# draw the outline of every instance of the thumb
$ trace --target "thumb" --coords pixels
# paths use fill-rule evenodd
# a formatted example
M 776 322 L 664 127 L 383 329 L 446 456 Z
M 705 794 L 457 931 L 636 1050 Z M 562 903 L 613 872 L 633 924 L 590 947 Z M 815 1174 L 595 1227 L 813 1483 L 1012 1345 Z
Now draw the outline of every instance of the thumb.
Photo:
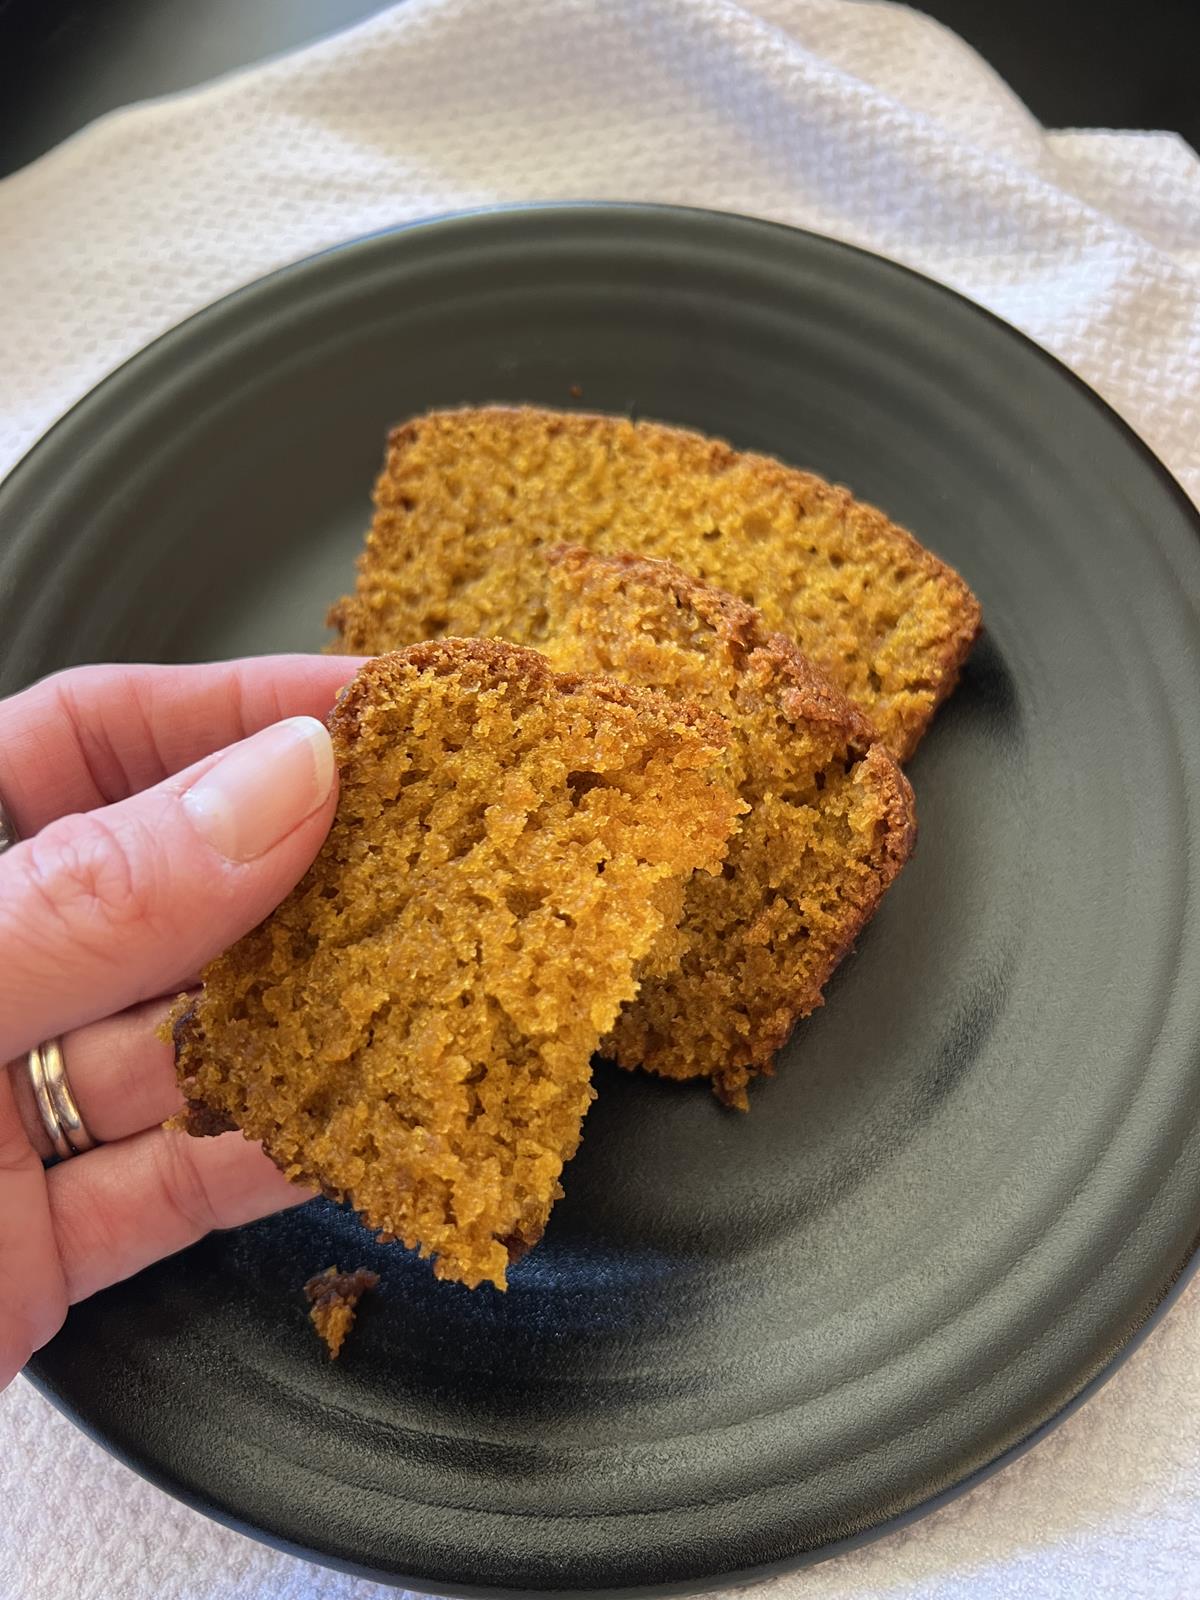
M 102 810 L 62 818 L 0 857 L 0 1062 L 18 1055 L 44 1039 L 190 981 L 203 964 L 268 915 L 302 876 L 326 837 L 336 803 L 336 765 L 327 729 L 313 717 L 297 717 L 276 724 L 144 792 Z

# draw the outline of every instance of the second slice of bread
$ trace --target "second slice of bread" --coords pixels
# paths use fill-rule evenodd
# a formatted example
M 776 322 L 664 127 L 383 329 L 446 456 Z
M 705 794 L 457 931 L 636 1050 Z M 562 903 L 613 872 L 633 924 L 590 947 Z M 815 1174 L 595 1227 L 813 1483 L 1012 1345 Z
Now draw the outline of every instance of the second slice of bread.
M 674 1079 L 707 1076 L 724 1102 L 745 1109 L 749 1081 L 765 1071 L 797 1021 L 821 1003 L 822 989 L 905 862 L 916 838 L 912 790 L 902 772 L 861 715 L 782 635 L 770 632 L 750 606 L 689 578 L 669 563 L 626 556 L 600 557 L 572 548 L 551 551 L 545 595 L 545 651 L 559 670 L 602 673 L 659 690 L 723 716 L 730 725 L 726 775 L 748 811 L 740 818 L 720 876 L 694 876 L 686 889 L 682 930 L 686 944 L 675 970 L 644 977 L 637 997 L 628 1002 L 600 1050 L 628 1068 L 642 1067 Z

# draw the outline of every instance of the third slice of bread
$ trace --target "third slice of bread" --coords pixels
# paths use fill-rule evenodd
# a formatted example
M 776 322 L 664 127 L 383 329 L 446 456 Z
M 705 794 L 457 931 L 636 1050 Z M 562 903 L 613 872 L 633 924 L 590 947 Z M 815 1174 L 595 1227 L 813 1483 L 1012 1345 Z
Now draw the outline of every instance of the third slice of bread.
M 912 791 L 902 772 L 858 711 L 783 636 L 769 631 L 746 604 L 691 579 L 669 563 L 626 556 L 597 557 L 575 547 L 550 552 L 544 650 L 559 671 L 602 673 L 666 693 L 728 719 L 727 775 L 749 811 L 741 817 L 720 876 L 694 876 L 687 886 L 682 927 L 686 945 L 674 971 L 644 977 L 637 997 L 626 1005 L 601 1050 L 629 1069 L 640 1066 L 673 1079 L 708 1075 L 722 1100 L 745 1109 L 750 1078 L 771 1069 L 772 1057 L 798 1020 L 820 1004 L 822 989 L 909 855 L 916 834 Z
M 539 647 L 541 574 L 530 554 L 560 541 L 602 553 L 630 552 L 672 560 L 691 575 L 734 593 L 760 610 L 768 626 L 790 636 L 865 713 L 890 749 L 904 761 L 953 685 L 980 626 L 979 607 L 963 579 L 879 511 L 815 476 L 696 433 L 617 417 L 497 407 L 436 412 L 400 426 L 392 434 L 355 593 L 334 607 L 330 617 L 346 653 L 375 653 L 443 634 L 498 636 Z

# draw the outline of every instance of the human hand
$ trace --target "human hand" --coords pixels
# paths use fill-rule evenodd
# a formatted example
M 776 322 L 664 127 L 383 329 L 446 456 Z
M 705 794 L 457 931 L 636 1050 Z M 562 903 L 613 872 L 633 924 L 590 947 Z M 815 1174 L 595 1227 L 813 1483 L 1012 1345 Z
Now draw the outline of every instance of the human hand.
M 155 1037 L 176 992 L 195 983 L 202 965 L 265 917 L 303 875 L 325 838 L 336 805 L 336 769 L 323 718 L 359 663 L 348 658 L 291 656 L 203 666 L 82 668 L 53 677 L 0 705 L 0 796 L 19 841 L 0 854 L 0 1061 L 11 1065 L 0 1073 L 0 1388 L 58 1328 L 70 1304 L 217 1229 L 237 1225 L 308 1198 L 238 1133 L 198 1140 L 160 1127 L 181 1105 L 170 1046 Z M 37 1108 L 25 1053 L 59 1035 L 69 1086 L 96 1148 L 45 1169 L 53 1148 Z

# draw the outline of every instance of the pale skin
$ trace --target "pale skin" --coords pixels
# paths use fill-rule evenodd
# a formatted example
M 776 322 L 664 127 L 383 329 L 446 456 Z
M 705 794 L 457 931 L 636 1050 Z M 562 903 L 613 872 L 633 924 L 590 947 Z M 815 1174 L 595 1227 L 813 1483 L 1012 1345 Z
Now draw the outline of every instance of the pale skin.
M 265 917 L 302 876 L 325 839 L 336 804 L 336 774 L 323 719 L 360 662 L 346 658 L 292 656 L 192 667 L 93 667 L 64 672 L 0 704 L 0 795 L 22 842 L 0 856 L 0 1061 L 11 1063 L 0 1075 L 0 1388 L 59 1329 L 69 1305 L 218 1229 L 232 1227 L 308 1199 L 237 1133 L 199 1140 L 161 1127 L 181 1105 L 170 1046 L 156 1036 L 174 995 L 195 984 L 202 965 Z M 71 1090 L 98 1148 L 46 1168 L 51 1150 L 29 1084 L 24 1057 L 32 1045 L 60 1035 Z

